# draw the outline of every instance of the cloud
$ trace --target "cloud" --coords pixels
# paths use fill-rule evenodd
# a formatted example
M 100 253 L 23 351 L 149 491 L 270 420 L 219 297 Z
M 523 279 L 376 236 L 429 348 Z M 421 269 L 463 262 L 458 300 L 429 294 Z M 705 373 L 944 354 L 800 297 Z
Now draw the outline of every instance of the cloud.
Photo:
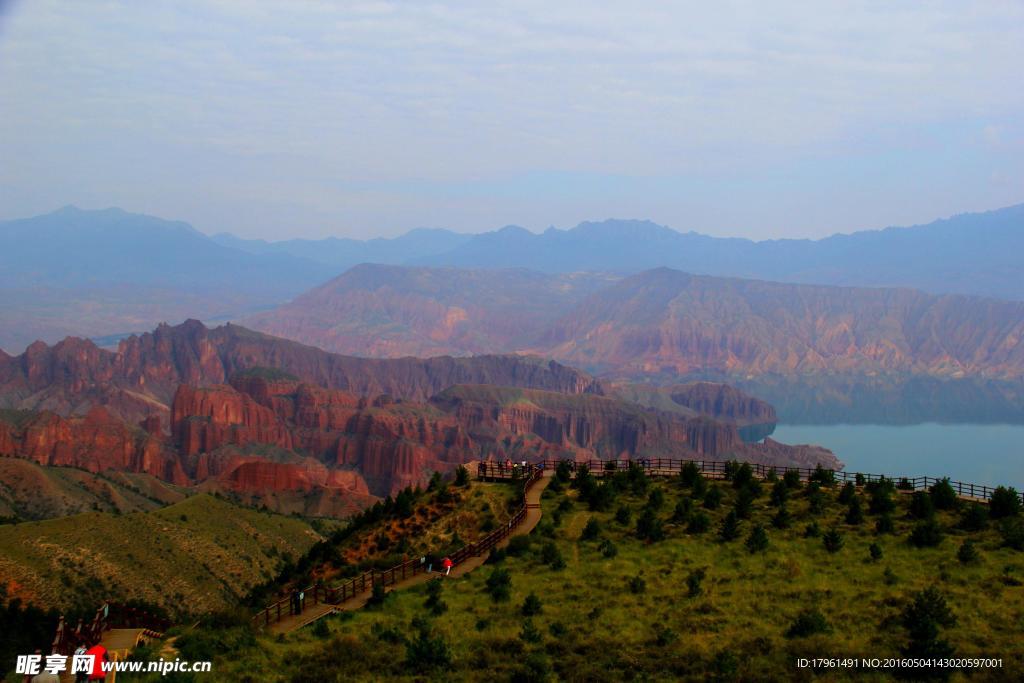
M 601 218 L 609 185 L 622 178 L 658 178 L 657 187 L 717 177 L 720 195 L 793 166 L 814 165 L 840 182 L 837 159 L 870 157 L 882 165 L 895 147 L 916 146 L 921 159 L 946 157 L 944 146 L 923 130 L 953 131 L 1021 117 L 1024 95 L 1018 71 L 1024 60 L 1024 9 L 1017 3 L 893 5 L 889 3 L 742 3 L 670 5 L 579 2 L 539 3 L 241 1 L 71 3 L 21 0 L 0 21 L 0 155 L 26 160 L 16 189 L 57 206 L 71 201 L 122 204 L 175 214 L 175 206 L 190 205 L 196 223 L 227 220 L 240 196 L 265 206 L 275 222 L 255 220 L 207 227 L 272 234 L 276 231 L 327 230 L 325 216 L 365 233 L 413 226 L 418 208 L 452 227 L 473 230 L 527 219 L 546 225 L 562 217 Z M 786 222 L 785 207 L 819 207 L 814 196 L 791 187 L 782 201 L 752 190 L 747 196 L 767 217 L 761 225 L 752 209 L 746 225 L 709 225 L 708 229 L 811 231 L 798 215 Z M 713 207 L 671 201 L 665 189 L 649 195 L 665 222 L 685 224 L 692 215 L 711 216 Z M 575 179 L 563 202 L 549 194 L 532 204 L 515 189 L 543 176 Z M 876 186 L 878 211 L 857 210 L 843 227 L 869 226 L 911 186 Z M 965 178 L 949 202 L 1001 201 L 1006 195 L 975 195 L 978 186 Z M 288 206 L 295 219 L 282 227 L 272 205 Z M 481 188 L 494 187 L 491 213 L 482 208 Z M 438 198 L 428 198 L 413 187 L 445 187 Z

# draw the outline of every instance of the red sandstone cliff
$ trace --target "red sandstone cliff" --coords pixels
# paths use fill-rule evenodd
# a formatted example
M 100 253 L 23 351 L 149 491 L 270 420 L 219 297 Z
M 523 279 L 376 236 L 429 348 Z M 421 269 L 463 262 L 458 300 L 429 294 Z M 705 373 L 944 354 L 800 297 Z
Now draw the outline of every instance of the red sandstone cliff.
M 104 405 L 113 413 L 133 423 L 157 411 L 166 417 L 175 392 L 180 384 L 200 386 L 226 383 L 239 372 L 255 368 L 270 368 L 308 383 L 361 395 L 390 395 L 396 398 L 423 401 L 444 388 L 461 383 L 493 383 L 575 393 L 600 391 L 600 387 L 591 377 L 564 365 L 530 356 L 504 355 L 463 358 L 442 357 L 430 358 L 371 359 L 342 356 L 231 325 L 210 329 L 191 319 L 178 326 L 161 325 L 155 331 L 121 341 L 117 352 L 103 351 L 89 341 L 70 337 L 51 347 L 40 342 L 30 346 L 21 356 L 0 356 L 0 407 L 53 411 L 64 415 L 83 414 L 93 405 Z
M 189 480 L 176 454 L 162 438 L 131 427 L 99 407 L 93 407 L 85 417 L 66 418 L 47 411 L 35 414 L 16 427 L 0 422 L 0 454 L 25 458 L 43 465 L 70 466 L 94 472 L 113 470 L 146 473 L 176 484 L 188 484 Z
M 423 483 L 431 471 L 446 471 L 475 457 L 474 445 L 455 418 L 425 405 L 397 403 L 386 397 L 366 398 L 339 391 L 319 388 L 296 382 L 273 382 L 257 378 L 236 379 L 236 386 L 180 387 L 173 404 L 172 429 L 185 455 L 213 452 L 222 447 L 257 443 L 308 454 L 333 471 L 351 474 L 329 476 L 348 478 L 359 475 L 373 493 L 383 496 L 410 485 Z M 204 466 L 200 459 L 199 474 Z

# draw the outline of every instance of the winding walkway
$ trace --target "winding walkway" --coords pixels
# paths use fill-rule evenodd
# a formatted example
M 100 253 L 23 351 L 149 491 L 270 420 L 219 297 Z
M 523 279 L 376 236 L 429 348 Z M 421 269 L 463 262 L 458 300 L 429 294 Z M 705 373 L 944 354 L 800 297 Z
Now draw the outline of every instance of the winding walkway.
M 274 634 L 288 633 L 299 629 L 335 612 L 358 610 L 366 605 L 372 595 L 368 590 L 335 605 L 323 603 L 307 607 L 302 614 L 289 616 L 268 626 L 268 632 Z M 536 527 L 542 516 L 540 505 L 541 497 L 554 473 L 549 468 L 538 481 L 527 490 L 525 498 L 526 515 L 522 522 L 505 538 L 494 547 L 501 548 L 507 546 L 511 537 L 529 534 Z M 487 558 L 487 554 L 482 554 L 467 559 L 454 567 L 448 578 L 458 578 L 467 574 L 483 565 Z M 389 586 L 389 591 L 403 589 L 423 583 L 444 574 L 434 573 L 418 574 Z

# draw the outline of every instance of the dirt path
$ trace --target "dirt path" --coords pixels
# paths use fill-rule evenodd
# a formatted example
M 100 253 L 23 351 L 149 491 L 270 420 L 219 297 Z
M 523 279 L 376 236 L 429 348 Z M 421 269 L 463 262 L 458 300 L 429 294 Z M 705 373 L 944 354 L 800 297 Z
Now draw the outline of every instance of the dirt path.
M 290 616 L 268 626 L 268 632 L 275 634 L 291 632 L 310 624 L 327 615 L 335 612 L 356 610 L 364 607 L 371 597 L 371 593 L 367 591 L 336 605 L 317 605 L 309 607 L 300 615 Z M 545 471 L 543 478 L 528 490 L 526 496 L 527 512 L 523 521 L 514 529 L 510 535 L 497 544 L 498 548 L 507 546 L 510 538 L 531 533 L 541 519 L 540 499 L 554 471 Z M 467 559 L 452 569 L 450 578 L 459 578 L 480 567 L 488 559 L 486 554 Z M 423 583 L 442 574 L 436 573 L 419 574 L 396 583 L 390 587 L 389 591 L 403 589 Z

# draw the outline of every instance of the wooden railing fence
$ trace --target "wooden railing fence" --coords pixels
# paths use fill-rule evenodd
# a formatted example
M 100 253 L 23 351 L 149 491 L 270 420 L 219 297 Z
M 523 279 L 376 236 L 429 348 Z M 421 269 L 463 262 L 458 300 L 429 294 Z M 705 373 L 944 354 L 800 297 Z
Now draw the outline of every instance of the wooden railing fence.
M 69 655 L 79 646 L 91 647 L 100 641 L 105 631 L 115 628 L 139 628 L 144 630 L 149 637 L 160 637 L 170 624 L 168 620 L 138 608 L 112 603 L 105 603 L 97 609 L 92 619 L 87 622 L 81 618 L 75 627 L 71 628 L 64 615 L 60 616 L 51 648 L 51 653 Z
M 695 464 L 705 476 L 709 475 L 713 478 L 723 478 L 731 461 L 650 458 L 652 459 L 617 460 L 566 461 L 574 471 L 584 464 L 596 478 L 636 465 L 652 476 L 669 476 L 678 474 L 687 463 Z M 898 489 L 911 491 L 926 490 L 944 479 L 928 476 L 906 477 L 895 477 L 878 474 L 852 472 L 822 468 L 823 473 L 831 473 L 832 478 L 839 483 L 864 481 L 865 483 L 885 479 L 894 483 Z M 739 461 L 739 465 L 749 465 L 757 477 L 765 478 L 773 469 L 780 478 L 787 471 L 797 471 L 802 480 L 807 480 L 820 470 L 816 468 L 798 467 L 783 467 Z M 951 486 L 958 496 L 987 502 L 997 487 L 956 481 L 949 481 Z M 545 468 L 557 468 L 561 460 L 549 460 L 544 462 Z M 1024 492 L 1018 490 L 1017 495 L 1024 503 Z

